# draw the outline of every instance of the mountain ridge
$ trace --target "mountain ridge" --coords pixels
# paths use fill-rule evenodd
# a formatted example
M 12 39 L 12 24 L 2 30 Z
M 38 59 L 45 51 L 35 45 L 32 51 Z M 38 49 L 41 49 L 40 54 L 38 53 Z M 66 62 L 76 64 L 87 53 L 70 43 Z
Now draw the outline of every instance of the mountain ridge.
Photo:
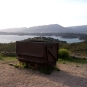
M 87 33 L 87 25 L 76 26 L 64 27 L 58 24 L 49 24 L 49 25 L 35 26 L 27 28 L 28 27 L 14 28 L 4 29 L 0 30 L 0 32 L 10 32 L 13 33 L 11 32 L 24 33 Z

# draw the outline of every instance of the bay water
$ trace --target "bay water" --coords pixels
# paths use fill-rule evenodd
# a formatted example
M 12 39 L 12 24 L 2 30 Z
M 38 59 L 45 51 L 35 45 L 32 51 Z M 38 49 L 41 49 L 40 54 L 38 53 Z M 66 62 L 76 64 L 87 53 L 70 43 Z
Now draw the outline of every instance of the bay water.
M 16 35 L 0 35 L 0 43 L 8 43 L 22 40 L 35 37 L 39 37 L 40 36 L 28 35 L 22 35 L 24 36 Z M 83 40 L 78 39 L 80 38 L 63 38 L 59 36 L 43 36 L 45 37 L 49 37 L 60 40 L 61 41 L 66 41 L 68 43 L 73 43 L 82 42 Z

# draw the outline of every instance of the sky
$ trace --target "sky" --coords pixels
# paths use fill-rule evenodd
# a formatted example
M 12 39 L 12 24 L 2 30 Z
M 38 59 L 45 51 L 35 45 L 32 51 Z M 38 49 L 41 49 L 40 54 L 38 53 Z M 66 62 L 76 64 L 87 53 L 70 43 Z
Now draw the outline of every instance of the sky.
M 12 28 L 17 27 L 28 27 L 42 25 L 54 24 L 58 24 L 65 27 L 70 26 L 87 25 L 87 0 L 0 0 L 0 29 Z

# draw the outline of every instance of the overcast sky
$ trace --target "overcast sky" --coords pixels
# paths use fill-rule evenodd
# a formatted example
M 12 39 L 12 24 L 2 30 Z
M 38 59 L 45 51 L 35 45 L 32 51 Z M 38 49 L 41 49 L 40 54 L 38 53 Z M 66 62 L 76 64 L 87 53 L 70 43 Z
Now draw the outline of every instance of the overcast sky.
M 41 25 L 54 24 L 59 24 L 63 26 L 70 26 L 83 25 L 87 25 L 87 0 L 0 0 L 0 29 L 10 28 L 17 27 L 28 27 Z

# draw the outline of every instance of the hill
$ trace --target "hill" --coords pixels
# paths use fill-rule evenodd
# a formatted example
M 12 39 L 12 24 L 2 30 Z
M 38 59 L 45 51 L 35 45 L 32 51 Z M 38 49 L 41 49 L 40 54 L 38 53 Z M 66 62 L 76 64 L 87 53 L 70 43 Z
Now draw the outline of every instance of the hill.
M 57 33 L 65 31 L 66 28 L 63 27 L 57 24 L 53 24 L 49 25 L 37 26 L 27 28 L 27 27 L 20 28 L 16 28 L 4 29 L 0 31 L 3 32 L 19 32 L 22 33 L 20 32 L 25 33 L 56 33 L 57 31 Z
M 87 25 L 78 26 L 64 27 L 60 25 L 56 24 L 52 24 L 48 25 L 36 26 L 35 26 L 27 28 L 28 27 L 16 28 L 4 29 L 0 30 L 0 32 L 4 32 L 17 33 L 87 33 Z
M 72 33 L 70 32 L 75 33 L 87 33 L 87 25 L 83 25 L 81 26 L 76 26 L 66 27 L 69 31 L 67 32 L 69 32 Z
M 25 31 L 27 34 L 27 32 L 32 33 L 59 33 L 65 31 L 65 28 L 63 26 L 56 24 L 53 24 L 49 25 L 45 25 L 41 26 L 31 27 L 27 29 L 26 30 L 26 31 L 24 29 L 24 33 Z

